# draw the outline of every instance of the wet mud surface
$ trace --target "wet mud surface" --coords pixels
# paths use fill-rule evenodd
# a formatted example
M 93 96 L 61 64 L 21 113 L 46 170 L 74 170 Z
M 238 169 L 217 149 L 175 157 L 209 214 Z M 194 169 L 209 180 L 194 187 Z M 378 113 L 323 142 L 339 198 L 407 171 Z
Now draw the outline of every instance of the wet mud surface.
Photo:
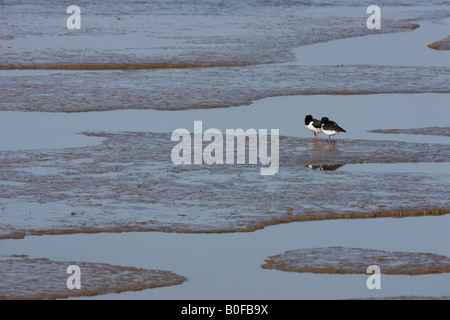
M 65 27 L 68 16 L 59 5 L 41 4 L 37 1 L 6 2 L 0 17 L 2 24 L 0 35 L 0 110 L 60 112 L 98 111 L 124 109 L 143 109 L 170 110 L 215 108 L 246 105 L 265 97 L 305 94 L 344 94 L 449 92 L 450 67 L 396 67 L 357 65 L 307 66 L 283 64 L 296 61 L 293 49 L 302 46 L 351 37 L 398 32 L 409 32 L 420 27 L 417 21 L 432 21 L 438 17 L 445 17 L 447 11 L 440 1 L 429 1 L 437 6 L 429 12 L 407 4 L 387 1 L 384 5 L 403 8 L 394 14 L 384 13 L 382 30 L 369 30 L 364 23 L 365 9 L 353 1 L 308 1 L 296 2 L 247 0 L 243 1 L 191 1 L 187 4 L 179 1 L 164 2 L 146 1 L 109 1 L 108 5 L 83 1 L 77 4 L 82 8 L 82 26 L 80 30 L 70 30 Z M 8 73 L 10 69 L 19 69 L 66 71 L 61 73 L 22 76 Z
M 73 69 L 150 68 L 236 66 L 292 61 L 294 57 L 292 51 L 294 47 L 333 40 L 365 35 L 409 31 L 418 27 L 411 17 L 425 19 L 427 15 L 418 10 L 411 9 L 411 13 L 404 16 L 386 16 L 381 30 L 369 30 L 361 22 L 361 11 L 356 8 L 345 8 L 346 3 L 331 5 L 327 2 L 306 1 L 299 3 L 250 1 L 189 1 L 189 3 L 144 1 L 110 1 L 107 5 L 81 1 L 77 4 L 81 9 L 82 22 L 80 30 L 71 30 L 66 27 L 66 21 L 69 15 L 65 13 L 67 6 L 56 3 L 51 5 L 47 2 L 31 1 L 14 2 L 5 6 L 0 15 L 3 27 L 0 37 L 0 69 L 32 69 L 36 68 Z
M 109 293 L 118 293 L 126 291 L 134 291 L 181 284 L 188 279 L 171 272 L 160 270 L 150 270 L 131 267 L 115 266 L 102 263 L 94 263 L 75 261 L 54 261 L 42 258 L 36 259 L 22 255 L 4 256 L 0 255 L 0 300 L 28 300 L 57 299 L 84 296 L 91 296 Z M 71 274 L 65 273 L 70 265 L 77 265 L 80 269 L 81 289 L 68 289 L 66 283 Z
M 352 274 L 359 273 L 366 274 L 367 267 L 371 265 L 378 265 L 382 274 L 390 274 L 397 275 L 401 274 L 414 275 L 445 273 L 450 272 L 450 257 L 429 253 L 403 252 L 395 252 L 379 250 L 337 247 L 329 247 L 323 248 L 301 249 L 289 251 L 279 255 L 272 256 L 265 260 L 267 262 L 261 266 L 266 269 L 275 269 L 285 271 L 304 273 Z
M 297 221 L 350 218 L 399 217 L 407 216 L 440 215 L 450 212 L 448 189 L 448 172 L 432 174 L 417 172 L 349 172 L 337 170 L 315 170 L 309 166 L 333 164 L 346 165 L 368 163 L 447 162 L 450 156 L 450 148 L 446 145 L 387 141 L 341 140 L 337 143 L 320 142 L 315 144 L 308 140 L 281 136 L 280 145 L 280 170 L 275 176 L 260 176 L 260 165 L 205 165 L 174 165 L 170 159 L 171 151 L 176 142 L 170 142 L 170 134 L 140 133 L 85 133 L 106 139 L 100 144 L 92 147 L 36 151 L 0 152 L 0 220 L 0 238 L 21 238 L 27 235 L 106 232 L 151 231 L 210 233 L 223 232 L 248 232 L 276 224 Z
M 422 128 L 400 129 L 380 129 L 367 131 L 370 132 L 374 133 L 395 134 L 411 134 L 428 135 L 445 136 L 450 137 L 450 127 L 424 127 L 426 128 Z
M 122 71 L 75 71 L 42 75 L 14 76 L 0 76 L 0 111 L 25 111 L 70 112 L 97 111 L 133 109 L 178 110 L 216 108 L 248 105 L 253 101 L 272 96 L 307 94 L 330 94 L 338 95 L 386 93 L 417 93 L 422 92 L 449 93 L 450 68 L 436 67 L 385 67 L 349 65 L 343 66 L 319 66 L 260 65 L 246 67 L 181 69 Z M 374 76 L 378 81 L 371 81 Z

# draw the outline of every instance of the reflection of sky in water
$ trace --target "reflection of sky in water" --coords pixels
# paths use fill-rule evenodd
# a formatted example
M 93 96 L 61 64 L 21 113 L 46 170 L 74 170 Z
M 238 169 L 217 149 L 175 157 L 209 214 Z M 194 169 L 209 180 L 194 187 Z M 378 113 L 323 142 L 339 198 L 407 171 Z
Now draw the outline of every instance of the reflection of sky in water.
M 449 138 L 444 136 L 369 133 L 368 130 L 381 129 L 398 129 L 419 128 L 433 126 L 448 126 L 449 109 L 447 105 L 449 98 L 447 94 L 423 94 L 413 95 L 395 94 L 387 95 L 374 95 L 330 96 L 325 95 L 281 97 L 269 98 L 254 102 L 251 106 L 244 107 L 207 110 L 172 111 L 134 110 L 61 114 L 2 112 L 0 119 L 0 150 L 8 150 L 81 146 L 97 144 L 101 139 L 94 137 L 87 137 L 77 133 L 89 131 L 100 132 L 128 131 L 135 132 L 164 132 L 169 133 L 178 128 L 184 128 L 192 132 L 194 121 L 203 120 L 203 129 L 216 128 L 225 133 L 227 129 L 280 129 L 280 135 L 308 138 L 313 138 L 313 134 L 304 125 L 304 116 L 311 113 L 316 117 L 327 116 L 341 125 L 348 132 L 335 135 L 332 140 L 338 142 L 342 139 L 362 139 L 449 144 Z M 311 144 L 312 150 L 326 142 L 327 138 L 324 134 L 319 134 L 319 145 Z
M 295 49 L 297 63 L 301 65 L 337 65 L 350 64 L 391 66 L 443 66 L 450 67 L 450 60 L 448 53 L 430 49 L 426 46 L 434 41 L 438 41 L 447 37 L 449 32 L 450 19 L 446 19 L 445 22 L 433 23 L 423 22 L 419 28 L 411 32 L 403 33 L 396 33 L 387 35 L 346 39 L 316 44 Z

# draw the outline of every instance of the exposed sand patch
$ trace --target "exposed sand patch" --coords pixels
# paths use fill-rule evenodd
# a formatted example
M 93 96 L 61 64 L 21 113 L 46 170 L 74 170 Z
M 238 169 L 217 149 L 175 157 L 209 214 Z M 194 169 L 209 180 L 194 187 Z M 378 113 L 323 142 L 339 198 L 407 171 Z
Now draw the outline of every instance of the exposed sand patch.
M 2 71 L 0 85 L 0 110 L 66 112 L 99 111 L 125 109 L 144 109 L 167 110 L 201 109 L 248 105 L 253 101 L 268 97 L 288 95 L 330 94 L 335 95 L 382 93 L 449 93 L 450 70 L 445 63 L 439 67 L 401 67 L 401 63 L 394 66 L 370 66 L 370 62 L 358 63 L 333 63 L 329 66 L 301 66 L 312 57 L 295 58 L 294 48 L 343 39 L 393 33 L 408 34 L 419 26 L 414 20 L 429 19 L 429 14 L 413 6 L 391 13 L 384 13 L 382 30 L 368 30 L 361 19 L 366 12 L 353 4 L 346 6 L 346 2 L 335 4 L 303 1 L 298 3 L 288 2 L 234 1 L 217 5 L 208 1 L 197 1 L 188 4 L 155 2 L 143 3 L 112 1 L 109 6 L 90 3 L 83 4 L 83 27 L 75 32 L 64 28 L 66 17 L 57 6 L 40 6 L 28 0 L 20 4 L 8 5 L 0 18 L 7 27 L 0 34 L 4 44 L 0 45 L 0 70 L 18 69 L 71 71 L 62 75 L 7 77 L 8 71 Z M 437 7 L 432 9 L 435 17 L 445 16 L 445 11 Z M 365 47 L 355 43 L 356 48 Z M 344 56 L 356 56 L 349 53 Z
M 413 30 L 418 24 L 400 17 L 385 17 L 382 30 L 371 30 L 361 27 L 361 15 L 358 9 L 350 9 L 343 7 L 325 8 L 319 4 L 317 9 L 310 8 L 317 6 L 313 1 L 310 6 L 303 2 L 292 7 L 281 2 L 276 3 L 236 1 L 218 5 L 213 1 L 190 2 L 187 6 L 172 2 L 154 2 L 145 4 L 125 1 L 110 1 L 108 6 L 89 3 L 81 3 L 83 20 L 81 30 L 70 30 L 66 28 L 64 6 L 41 6 L 31 1 L 24 1 L 22 6 L 16 4 L 5 7 L 0 17 L 5 26 L 1 31 L 0 38 L 4 43 L 0 48 L 0 69 L 84 69 L 149 68 L 168 68 L 180 66 L 238 66 L 291 61 L 295 59 L 292 49 L 303 45 L 351 37 Z M 418 11 L 412 14 L 418 18 L 423 15 Z M 310 10 L 321 12 L 316 16 Z M 304 3 L 310 11 L 305 13 Z
M 172 272 L 159 270 L 150 270 L 131 267 L 115 266 L 102 263 L 52 261 L 44 258 L 36 259 L 21 255 L 5 256 L 0 256 L 0 300 L 41 299 L 55 299 L 73 297 L 91 296 L 109 293 L 118 293 L 128 291 L 137 291 L 159 287 L 177 285 L 187 281 L 187 279 Z M 80 267 L 81 273 L 81 289 L 68 290 L 66 281 L 70 274 L 66 273 L 67 267 L 71 265 L 76 265 Z
M 334 95 L 355 95 L 389 93 L 449 93 L 450 68 L 440 67 L 364 66 L 351 65 L 337 66 L 265 65 L 244 67 L 179 69 L 160 69 L 128 71 L 78 71 L 55 73 L 47 75 L 7 76 L 9 71 L 5 71 L 0 82 L 0 111 L 76 112 L 133 109 L 173 110 L 204 109 L 248 105 L 257 100 L 272 96 L 325 94 Z
M 450 257 L 428 253 L 402 252 L 394 252 L 379 250 L 337 247 L 322 248 L 302 249 L 288 251 L 282 254 L 269 257 L 261 268 L 294 272 L 327 273 L 336 274 L 359 273 L 366 274 L 367 267 L 371 265 L 379 265 L 382 274 L 405 274 L 414 275 L 443 273 L 450 272 Z
M 309 140 L 289 137 L 280 137 L 280 170 L 276 176 L 260 176 L 260 165 L 174 165 L 169 157 L 173 146 L 169 134 L 143 133 L 90 133 L 89 136 L 106 138 L 101 144 L 91 147 L 35 151 L 1 152 L 0 174 L 1 214 L 0 238 L 20 238 L 26 235 L 139 231 L 196 232 L 248 232 L 276 224 L 297 221 L 350 218 L 396 217 L 428 215 L 440 215 L 450 212 L 448 193 L 448 173 L 433 174 L 416 172 L 359 172 L 311 170 L 308 166 L 337 162 L 342 164 L 424 162 L 447 162 L 450 157 L 450 147 L 446 145 L 388 141 L 344 140 L 331 144 L 325 142 L 313 143 Z
M 429 48 L 436 50 L 450 50 L 450 36 L 446 38 L 428 45 Z

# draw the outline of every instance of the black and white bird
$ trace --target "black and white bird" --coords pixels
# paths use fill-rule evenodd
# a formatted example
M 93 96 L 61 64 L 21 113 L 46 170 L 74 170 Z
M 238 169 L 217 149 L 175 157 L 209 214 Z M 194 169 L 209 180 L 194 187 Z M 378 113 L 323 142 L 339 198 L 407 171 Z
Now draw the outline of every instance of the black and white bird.
M 336 122 L 330 120 L 326 117 L 323 117 L 321 120 L 321 126 L 322 132 L 328 136 L 329 137 L 329 141 L 331 144 L 331 136 L 333 136 L 339 133 L 340 132 L 346 132 L 346 130 L 345 130 L 339 126 Z
M 322 132 L 321 123 L 322 122 L 318 120 L 313 118 L 312 115 L 307 115 L 305 118 L 305 125 L 308 129 L 314 133 L 314 136 L 313 141 L 317 141 L 318 135 L 318 134 Z

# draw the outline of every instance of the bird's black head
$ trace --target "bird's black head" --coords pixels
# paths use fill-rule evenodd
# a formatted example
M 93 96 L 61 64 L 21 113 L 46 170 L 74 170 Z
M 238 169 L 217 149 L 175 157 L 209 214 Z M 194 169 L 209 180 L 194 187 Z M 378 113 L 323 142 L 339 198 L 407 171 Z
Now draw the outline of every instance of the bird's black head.
M 324 117 L 321 119 L 321 123 L 325 123 L 329 121 L 330 120 L 326 117 Z
M 307 115 L 305 118 L 305 125 L 307 125 L 311 122 L 313 118 L 312 115 Z

